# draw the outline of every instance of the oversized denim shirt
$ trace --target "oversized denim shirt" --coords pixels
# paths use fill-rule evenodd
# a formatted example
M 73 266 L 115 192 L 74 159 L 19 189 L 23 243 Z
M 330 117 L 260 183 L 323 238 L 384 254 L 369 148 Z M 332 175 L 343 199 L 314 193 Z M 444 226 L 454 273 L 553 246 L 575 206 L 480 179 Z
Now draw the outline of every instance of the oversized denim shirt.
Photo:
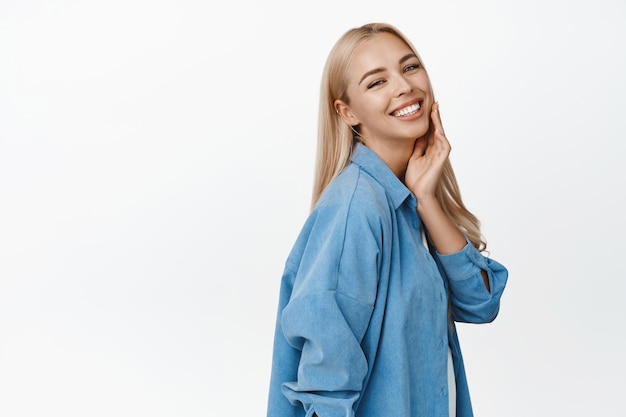
M 473 416 L 463 362 L 453 321 L 483 323 L 493 321 L 499 310 L 499 302 L 509 274 L 502 265 L 480 253 L 469 243 L 457 253 L 442 255 L 424 246 L 415 197 L 378 156 L 364 145 L 356 144 L 350 163 L 326 189 L 304 225 L 286 262 L 281 284 L 275 335 L 267 417 L 312 416 L 314 412 L 320 417 L 448 417 L 448 347 L 452 353 L 456 386 L 456 416 L 463 417 Z M 480 270 L 488 273 L 490 292 L 485 286 Z

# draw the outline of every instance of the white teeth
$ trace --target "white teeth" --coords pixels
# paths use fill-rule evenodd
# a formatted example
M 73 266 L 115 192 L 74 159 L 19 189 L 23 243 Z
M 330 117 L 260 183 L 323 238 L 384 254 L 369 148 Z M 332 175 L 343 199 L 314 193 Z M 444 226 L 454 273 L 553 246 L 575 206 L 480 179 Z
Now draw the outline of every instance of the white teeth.
M 394 116 L 407 116 L 415 113 L 420 109 L 420 105 L 421 104 L 417 103 L 416 104 L 406 107 L 400 110 L 393 113 Z

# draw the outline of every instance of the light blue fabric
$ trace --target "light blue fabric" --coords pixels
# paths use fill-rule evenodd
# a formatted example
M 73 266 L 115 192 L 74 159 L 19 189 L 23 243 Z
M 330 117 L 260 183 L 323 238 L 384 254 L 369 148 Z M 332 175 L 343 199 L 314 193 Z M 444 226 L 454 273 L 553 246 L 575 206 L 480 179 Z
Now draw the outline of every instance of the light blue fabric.
M 457 417 L 473 416 L 463 363 L 456 332 L 449 324 L 448 299 L 454 321 L 477 323 L 490 322 L 496 317 L 508 274 L 502 265 L 484 256 L 469 244 L 457 253 L 443 256 L 425 248 L 421 240 L 419 219 L 414 196 L 375 153 L 362 144 L 357 144 L 350 164 L 327 188 L 307 220 L 287 260 L 281 283 L 267 415 L 271 417 L 312 416 L 314 412 L 320 417 L 448 417 L 448 345 L 451 350 L 455 368 Z M 486 290 L 480 270 L 488 271 L 491 292 Z

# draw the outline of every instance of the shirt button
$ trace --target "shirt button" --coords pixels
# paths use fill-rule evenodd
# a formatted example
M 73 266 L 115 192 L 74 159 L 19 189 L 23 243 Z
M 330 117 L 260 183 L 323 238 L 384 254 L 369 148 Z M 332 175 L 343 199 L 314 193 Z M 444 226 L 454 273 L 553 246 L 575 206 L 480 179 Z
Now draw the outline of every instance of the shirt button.
M 441 391 L 441 395 L 442 397 L 446 397 L 447 395 L 447 390 L 446 388 L 442 388 Z
M 442 348 L 445 347 L 446 342 L 445 341 L 441 341 L 441 346 Z

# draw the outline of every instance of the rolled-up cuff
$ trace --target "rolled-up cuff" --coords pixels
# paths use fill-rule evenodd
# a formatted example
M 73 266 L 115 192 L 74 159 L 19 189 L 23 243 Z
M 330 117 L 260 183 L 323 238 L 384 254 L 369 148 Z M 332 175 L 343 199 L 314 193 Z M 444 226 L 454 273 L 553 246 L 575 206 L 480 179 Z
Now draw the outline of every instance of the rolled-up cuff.
M 462 249 L 455 253 L 443 255 L 438 253 L 437 254 L 449 280 L 459 281 L 467 279 L 473 276 L 482 269 L 487 269 L 486 260 L 474 246 L 473 246 L 466 237 L 466 244 Z

